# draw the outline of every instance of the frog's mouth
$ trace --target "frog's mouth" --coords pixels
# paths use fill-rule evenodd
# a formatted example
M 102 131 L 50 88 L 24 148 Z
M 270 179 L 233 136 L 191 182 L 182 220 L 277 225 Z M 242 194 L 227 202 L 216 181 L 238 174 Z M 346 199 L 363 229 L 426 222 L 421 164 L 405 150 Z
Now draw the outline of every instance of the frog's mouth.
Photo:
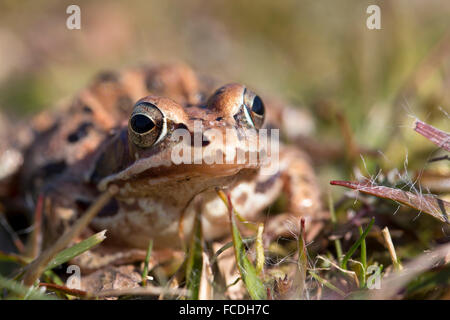
M 104 178 L 99 184 L 99 189 L 104 190 L 108 186 L 114 184 L 120 187 L 129 184 L 153 187 L 169 182 L 184 183 L 188 182 L 193 183 L 197 180 L 204 180 L 210 178 L 212 179 L 222 177 L 234 176 L 243 170 L 256 170 L 260 168 L 260 162 L 256 156 L 250 156 L 256 159 L 253 161 L 245 161 L 242 163 L 229 161 L 229 163 L 185 163 L 175 164 L 170 161 L 163 163 L 153 163 L 149 165 L 149 159 L 137 161 L 133 166 L 113 175 Z
M 126 167 L 101 179 L 98 185 L 100 190 L 104 190 L 110 185 L 125 186 L 132 193 L 147 194 L 159 192 L 158 186 L 174 183 L 192 185 L 199 181 L 212 186 L 215 181 L 224 180 L 219 178 L 236 176 L 242 171 L 256 171 L 270 158 L 271 144 L 262 144 L 260 137 L 256 131 L 247 132 L 234 129 L 234 135 L 219 136 L 206 132 L 205 137 L 208 144 L 192 145 L 192 140 L 179 142 L 169 138 L 155 147 L 148 150 L 139 150 L 135 152 L 131 152 L 137 159 Z

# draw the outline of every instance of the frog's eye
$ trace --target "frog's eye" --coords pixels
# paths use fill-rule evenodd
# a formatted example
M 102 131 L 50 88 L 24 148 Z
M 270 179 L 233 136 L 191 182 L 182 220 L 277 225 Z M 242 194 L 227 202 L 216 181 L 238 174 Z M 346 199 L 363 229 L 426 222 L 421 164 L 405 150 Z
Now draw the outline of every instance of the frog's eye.
M 260 129 L 264 124 L 265 112 L 265 108 L 264 104 L 262 100 L 259 96 L 248 90 L 244 90 L 244 113 L 247 119 L 247 122 L 251 123 L 256 129 Z
M 130 125 L 133 131 L 139 134 L 144 134 L 151 131 L 155 126 L 155 124 L 153 120 L 148 116 L 143 114 L 137 114 L 132 117 L 130 121 Z
M 157 106 L 147 102 L 141 102 L 136 105 L 131 115 L 128 126 L 129 136 L 132 142 L 139 147 L 143 148 L 152 146 L 161 140 L 165 136 L 166 128 L 166 122 L 163 113 L 159 110 Z
M 250 108 L 250 114 L 254 124 L 257 129 L 261 128 L 264 122 L 265 114 L 265 107 L 262 100 L 259 96 L 256 95 L 253 100 L 253 102 Z

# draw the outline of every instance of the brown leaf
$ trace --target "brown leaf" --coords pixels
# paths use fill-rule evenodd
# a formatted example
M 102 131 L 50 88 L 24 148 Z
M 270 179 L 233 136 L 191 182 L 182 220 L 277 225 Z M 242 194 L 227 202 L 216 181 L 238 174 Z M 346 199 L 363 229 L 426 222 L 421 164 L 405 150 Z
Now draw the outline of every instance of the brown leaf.
M 374 185 L 370 183 L 364 183 L 345 181 L 331 181 L 330 184 L 342 186 L 375 196 L 396 201 L 408 206 L 427 213 L 440 220 L 450 225 L 449 217 L 450 207 L 450 203 L 431 195 L 426 195 L 416 194 L 412 192 L 381 186 Z
M 447 151 L 450 151 L 450 134 L 449 134 L 419 120 L 416 120 L 415 125 L 415 131 L 422 135 L 435 144 L 444 149 Z

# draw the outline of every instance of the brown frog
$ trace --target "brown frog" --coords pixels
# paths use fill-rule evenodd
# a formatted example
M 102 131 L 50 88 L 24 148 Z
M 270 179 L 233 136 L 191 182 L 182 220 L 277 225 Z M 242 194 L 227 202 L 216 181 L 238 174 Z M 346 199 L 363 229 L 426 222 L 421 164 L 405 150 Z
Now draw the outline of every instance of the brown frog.
M 312 226 L 320 223 L 324 218 L 320 205 L 319 193 L 315 176 L 307 156 L 296 147 L 281 144 L 276 156 L 268 146 L 262 147 L 260 131 L 266 128 L 285 127 L 286 109 L 278 103 L 263 99 L 242 84 L 227 84 L 213 92 L 214 82 L 197 76 L 190 68 L 182 65 L 165 65 L 131 69 L 118 73 L 103 73 L 90 86 L 80 92 L 69 106 L 56 112 L 51 121 L 41 121 L 37 136 L 25 156 L 25 163 L 21 175 L 22 188 L 34 195 L 43 194 L 51 199 L 50 209 L 45 212 L 49 239 L 59 236 L 108 186 L 119 186 L 119 192 L 91 223 L 94 230 L 107 229 L 108 240 L 123 246 L 145 249 L 152 238 L 155 248 L 180 248 L 190 234 L 195 213 L 201 214 L 204 235 L 207 240 L 220 238 L 229 233 L 228 209 L 216 193 L 217 187 L 228 191 L 235 210 L 247 220 L 254 221 L 261 218 L 261 212 L 272 204 L 283 193 L 287 194 L 288 203 L 286 215 L 278 217 L 305 216 Z M 269 165 L 275 155 L 279 162 L 269 175 L 263 168 Z M 295 110 L 289 109 L 289 124 L 298 114 Z M 309 227 L 311 237 L 315 234 L 314 228 Z M 237 161 L 238 154 L 244 155 L 243 160 Z

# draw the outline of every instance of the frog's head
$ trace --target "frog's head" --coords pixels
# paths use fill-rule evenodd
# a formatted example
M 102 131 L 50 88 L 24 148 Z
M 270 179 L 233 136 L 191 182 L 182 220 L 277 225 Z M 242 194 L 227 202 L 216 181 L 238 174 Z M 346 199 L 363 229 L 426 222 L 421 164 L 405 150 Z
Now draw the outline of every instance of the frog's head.
M 169 191 L 194 192 L 229 183 L 236 177 L 255 172 L 261 165 L 261 146 L 258 145 L 259 139 L 258 130 L 264 125 L 265 108 L 261 98 L 244 86 L 237 84 L 228 84 L 218 89 L 204 105 L 183 107 L 171 99 L 153 96 L 143 98 L 137 102 L 130 116 L 127 128 L 123 128 L 106 144 L 97 164 L 93 177 L 102 189 L 111 184 L 121 186 L 121 196 L 143 197 Z

